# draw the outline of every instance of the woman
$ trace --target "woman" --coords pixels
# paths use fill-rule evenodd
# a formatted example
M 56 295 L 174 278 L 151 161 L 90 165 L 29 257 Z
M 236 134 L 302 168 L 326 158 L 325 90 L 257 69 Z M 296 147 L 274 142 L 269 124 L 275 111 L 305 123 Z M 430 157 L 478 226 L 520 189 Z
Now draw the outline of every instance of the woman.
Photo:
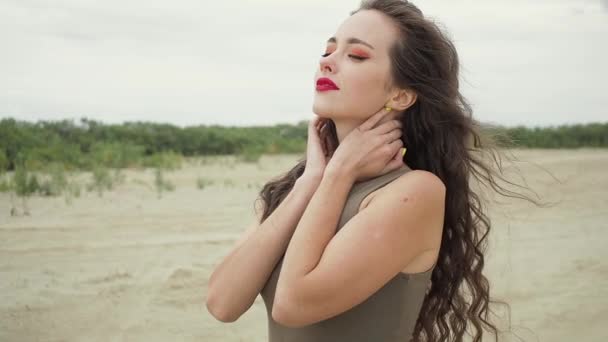
M 239 318 L 261 293 L 268 311 L 270 341 L 460 341 L 468 327 L 475 341 L 481 341 L 483 328 L 498 331 L 488 320 L 489 284 L 483 273 L 485 240 L 490 227 L 478 195 L 468 186 L 471 175 L 486 182 L 503 195 L 518 195 L 497 185 L 494 178 L 502 178 L 484 160 L 478 152 L 498 153 L 495 148 L 482 142 L 470 108 L 458 89 L 458 58 L 453 43 L 410 2 L 397 0 L 366 0 L 340 26 L 334 36 L 329 39 L 315 75 L 316 89 L 313 110 L 317 116 L 309 123 L 307 156 L 282 177 L 266 184 L 260 193 L 264 208 L 259 221 L 252 225 L 214 272 L 209 281 L 207 308 L 218 319 L 229 323 Z

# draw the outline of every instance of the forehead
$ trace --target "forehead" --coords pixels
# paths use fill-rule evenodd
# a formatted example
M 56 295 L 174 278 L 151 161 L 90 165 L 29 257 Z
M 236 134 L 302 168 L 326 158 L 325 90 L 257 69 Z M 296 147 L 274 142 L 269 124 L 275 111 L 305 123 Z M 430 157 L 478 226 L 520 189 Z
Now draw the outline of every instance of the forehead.
M 362 10 L 348 17 L 338 28 L 335 35 L 338 41 L 338 44 L 342 44 L 342 41 L 348 38 L 353 37 L 363 40 L 375 47 L 375 51 L 388 51 L 389 47 L 396 37 L 396 28 L 389 17 L 378 11 L 374 10 Z

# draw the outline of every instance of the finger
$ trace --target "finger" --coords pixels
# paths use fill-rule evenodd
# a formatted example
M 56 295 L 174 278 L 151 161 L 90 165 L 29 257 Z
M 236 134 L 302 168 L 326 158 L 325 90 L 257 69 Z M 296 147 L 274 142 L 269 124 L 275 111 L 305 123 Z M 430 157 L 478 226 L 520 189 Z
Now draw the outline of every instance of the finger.
M 380 135 L 385 134 L 392 131 L 393 130 L 398 129 L 402 129 L 403 125 L 400 121 L 395 119 L 396 120 L 390 120 L 379 125 L 371 130 L 374 134 Z
M 384 107 L 382 109 L 373 115 L 364 122 L 359 126 L 359 129 L 363 131 L 368 130 L 374 127 L 384 116 L 390 112 L 390 111 L 385 110 Z
M 404 165 L 403 158 L 402 150 L 403 144 L 401 140 L 399 140 L 390 144 L 392 148 L 396 151 L 391 159 L 385 168 L 385 171 L 390 171 L 398 168 Z
M 398 158 L 402 157 L 401 153 L 401 149 L 403 146 L 403 142 L 401 139 L 397 139 L 395 140 L 388 143 L 388 144 L 390 148 L 388 149 L 391 151 L 393 159 L 394 158 Z
M 327 126 L 327 122 L 324 120 L 320 122 L 319 125 L 319 130 L 322 130 L 326 128 Z
M 386 165 L 385 170 L 387 172 L 397 169 L 405 165 L 402 158 L 398 156 L 400 156 L 402 154 L 399 152 L 396 154 L 398 155 L 396 158 L 391 159 L 391 161 Z
M 324 118 L 317 116 L 317 120 L 316 123 L 319 127 L 320 126 L 324 123 Z
M 326 123 L 326 119 L 322 117 L 317 116 L 316 119 L 315 123 L 315 127 L 319 132 L 325 124 Z
M 320 131 L 327 128 L 328 124 L 328 119 L 324 118 L 322 118 L 319 120 L 319 124 L 318 126 Z
M 401 140 L 402 134 L 402 130 L 398 128 L 393 130 L 392 130 L 382 135 L 382 139 L 385 143 L 389 143 L 393 142 L 398 139 Z
M 318 132 L 316 126 L 319 118 L 318 116 L 309 121 L 308 130 L 308 140 L 314 139 L 318 136 Z

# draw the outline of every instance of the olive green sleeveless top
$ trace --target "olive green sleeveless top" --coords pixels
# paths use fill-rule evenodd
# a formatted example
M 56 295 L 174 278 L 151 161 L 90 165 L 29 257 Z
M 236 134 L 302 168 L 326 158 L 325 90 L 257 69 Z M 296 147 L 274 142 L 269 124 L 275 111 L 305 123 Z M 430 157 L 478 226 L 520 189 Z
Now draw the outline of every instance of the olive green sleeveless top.
M 342 313 L 322 321 L 306 326 L 298 328 L 290 328 L 277 323 L 272 317 L 272 309 L 276 286 L 284 258 L 281 258 L 275 267 L 261 293 L 267 310 L 269 342 L 377 342 L 409 341 L 411 337 L 435 264 L 425 272 L 409 274 L 400 272 L 380 289 L 361 303 Z M 405 166 L 377 177 L 354 183 L 347 197 L 338 225 L 337 231 L 352 217 L 356 214 L 363 198 L 373 191 L 384 186 L 401 175 L 412 169 Z

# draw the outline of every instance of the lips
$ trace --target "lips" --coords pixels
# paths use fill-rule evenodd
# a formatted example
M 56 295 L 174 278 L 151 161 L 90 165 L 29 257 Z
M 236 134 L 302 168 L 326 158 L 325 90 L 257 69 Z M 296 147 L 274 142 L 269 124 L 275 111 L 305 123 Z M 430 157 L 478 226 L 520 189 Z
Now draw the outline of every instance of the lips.
M 316 85 L 316 89 L 320 91 L 331 90 L 339 90 L 339 89 L 334 82 L 330 79 L 326 77 L 322 77 L 317 80 Z

